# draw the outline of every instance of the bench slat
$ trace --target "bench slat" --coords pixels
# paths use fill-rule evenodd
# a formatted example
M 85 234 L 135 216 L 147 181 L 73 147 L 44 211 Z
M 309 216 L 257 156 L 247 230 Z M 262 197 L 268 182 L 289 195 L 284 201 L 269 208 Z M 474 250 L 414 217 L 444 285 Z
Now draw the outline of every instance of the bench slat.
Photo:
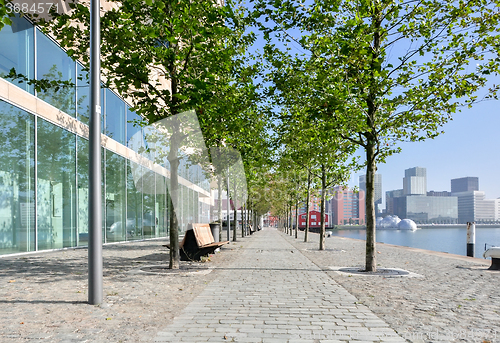
M 214 238 L 211 232 L 209 224 L 192 224 L 192 228 L 194 232 L 197 243 L 199 247 L 202 247 L 214 242 Z
M 188 229 L 179 245 L 180 249 L 181 260 L 199 260 L 200 257 L 214 252 L 218 248 L 229 243 L 229 241 L 219 242 L 215 242 L 211 232 L 209 224 L 202 224 L 197 223 L 189 225 L 192 227 Z M 166 247 L 170 249 L 170 247 L 167 243 Z

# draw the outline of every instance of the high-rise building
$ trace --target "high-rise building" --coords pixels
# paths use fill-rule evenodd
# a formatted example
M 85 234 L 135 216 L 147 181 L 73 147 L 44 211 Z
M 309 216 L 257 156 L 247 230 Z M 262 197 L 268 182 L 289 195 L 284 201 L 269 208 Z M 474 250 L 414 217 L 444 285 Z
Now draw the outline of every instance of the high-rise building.
M 452 224 L 457 223 L 458 217 L 457 197 L 452 196 L 451 197 L 410 195 L 399 198 L 401 201 L 398 207 L 397 215 L 401 218 L 406 218 L 411 219 L 418 223 Z
M 405 176 L 403 180 L 403 189 L 395 190 L 386 192 L 386 213 L 392 215 L 396 215 L 403 219 L 411 219 L 418 223 L 456 223 L 458 219 L 458 214 L 457 197 L 451 196 L 448 191 L 438 192 L 433 191 L 429 192 L 426 191 L 426 169 L 421 167 L 416 167 L 405 170 Z
M 380 174 L 375 174 L 374 177 L 374 201 L 376 209 L 376 213 L 379 213 L 379 207 L 382 203 L 382 175 Z M 366 175 L 360 175 L 359 178 L 359 186 L 360 190 L 362 190 L 366 193 Z
M 466 192 L 451 193 L 458 198 L 458 222 L 461 223 L 473 222 L 480 223 L 489 223 L 499 221 L 499 211 L 500 199 L 485 199 L 485 191 L 468 191 Z
M 399 189 L 397 190 L 387 191 L 386 194 L 386 213 L 391 215 L 395 214 L 396 210 L 395 205 L 396 207 L 395 200 L 397 198 L 399 198 L 404 196 L 403 189 Z
M 403 180 L 403 189 L 404 195 L 426 195 L 427 189 L 426 168 L 418 167 L 407 169 L 405 171 L 405 176 Z
M 461 178 L 451 179 L 451 192 L 453 193 L 464 192 L 475 191 L 479 191 L 479 182 L 478 177 L 465 177 Z
M 457 192 L 451 193 L 458 198 L 458 219 L 459 223 L 475 222 L 479 221 L 478 211 L 479 207 L 483 207 L 481 211 L 484 216 L 484 206 L 480 206 L 480 204 L 485 198 L 485 193 L 481 191 L 467 191 L 463 192 Z M 491 214 L 494 216 L 494 213 Z
M 495 215 L 495 222 L 500 222 L 500 198 L 499 198 L 492 200 L 494 201 Z
M 479 181 L 478 177 L 462 177 L 462 178 L 451 179 L 451 187 L 452 195 L 458 197 L 458 213 L 459 223 L 475 222 L 478 223 L 487 223 L 498 222 L 500 219 L 500 199 L 485 199 L 485 191 L 479 191 Z
M 361 225 L 365 224 L 365 192 L 360 189 L 359 193 L 344 187 L 338 186 L 333 189 L 333 196 L 330 201 L 332 210 L 332 225 L 358 224 Z

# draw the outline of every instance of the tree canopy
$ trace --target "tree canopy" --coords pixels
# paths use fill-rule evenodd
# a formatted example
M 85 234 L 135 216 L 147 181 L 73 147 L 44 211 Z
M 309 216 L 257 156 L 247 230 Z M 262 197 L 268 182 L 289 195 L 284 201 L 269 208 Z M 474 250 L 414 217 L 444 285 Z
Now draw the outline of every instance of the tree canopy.
M 367 181 L 367 247 L 366 270 L 376 270 L 375 253 L 375 211 L 373 196 L 373 179 L 377 163 L 383 163 L 387 156 L 399 151 L 398 141 L 421 141 L 442 134 L 441 128 L 461 106 L 470 105 L 484 98 L 496 97 L 498 87 L 494 85 L 487 88 L 490 76 L 499 74 L 498 1 L 394 1 L 390 0 L 362 1 L 327 0 L 323 1 L 299 1 L 279 0 L 255 0 L 255 18 L 259 18 L 264 35 L 268 38 L 266 51 L 274 73 L 299 74 L 300 85 L 292 80 L 293 87 L 285 87 L 278 96 L 296 103 L 307 104 L 315 112 L 311 115 L 330 122 L 331 135 L 351 142 L 364 150 Z M 279 89 L 284 79 L 276 78 L 276 85 Z M 277 46 L 276 39 L 286 46 Z

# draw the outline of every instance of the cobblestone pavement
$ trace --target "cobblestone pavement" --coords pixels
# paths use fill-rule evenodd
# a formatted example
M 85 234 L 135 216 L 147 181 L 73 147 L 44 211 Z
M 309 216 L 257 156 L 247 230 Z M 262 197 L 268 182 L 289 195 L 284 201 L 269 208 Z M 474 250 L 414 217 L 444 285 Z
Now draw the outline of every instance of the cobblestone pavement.
M 98 307 L 87 304 L 87 253 L 87 249 L 73 249 L 16 256 L 5 256 L 0 259 L 0 343 L 34 342 L 67 343 L 149 342 L 153 340 L 157 331 L 168 323 L 177 315 L 213 280 L 217 278 L 218 271 L 212 271 L 215 266 L 224 266 L 231 262 L 250 239 L 240 237 L 238 242 L 233 242 L 223 247 L 221 253 L 215 254 L 206 263 L 181 262 L 181 269 L 173 272 L 165 268 L 168 263 L 168 250 L 161 246 L 167 241 L 157 240 L 108 245 L 103 247 L 103 277 L 104 303 Z
M 309 243 L 304 243 L 303 232 L 299 232 L 298 240 L 283 233 L 285 239 L 348 291 L 356 297 L 380 318 L 387 322 L 399 335 L 411 342 L 472 342 L 487 343 L 500 342 L 500 272 L 487 270 L 492 261 L 482 259 L 385 244 L 377 244 L 377 260 L 378 268 L 400 268 L 424 277 L 402 277 L 396 278 L 373 276 L 342 275 L 331 270 L 331 267 L 364 267 L 365 241 L 332 236 L 326 239 L 326 250 L 319 252 L 319 234 L 310 233 Z
M 288 242 L 282 233 L 274 229 L 266 229 L 253 236 L 250 242 L 230 266 L 223 267 L 217 278 L 185 308 L 182 314 L 174 319 L 173 323 L 158 332 L 154 342 L 266 342 L 293 343 L 354 341 L 379 342 L 405 342 L 387 323 L 380 319 L 335 281 Z
M 331 267 L 363 267 L 365 241 L 336 237 L 326 238 L 326 250 L 318 251 L 319 235 L 310 233 L 309 243 L 303 242 L 303 233 L 296 239 L 274 229 L 266 229 L 225 246 L 206 263 L 181 262 L 181 269 L 175 272 L 166 271 L 167 250 L 161 246 L 165 241 L 148 241 L 104 246 L 104 303 L 100 306 L 87 305 L 87 249 L 79 249 L 0 257 L 0 343 L 34 342 L 69 343 L 213 341 L 220 342 L 361 342 L 365 341 L 428 342 L 470 342 L 489 343 L 500 342 L 500 293 L 498 287 L 500 272 L 486 270 L 490 261 L 383 244 L 377 244 L 378 267 L 400 268 L 423 276 L 411 278 L 372 277 L 337 273 Z

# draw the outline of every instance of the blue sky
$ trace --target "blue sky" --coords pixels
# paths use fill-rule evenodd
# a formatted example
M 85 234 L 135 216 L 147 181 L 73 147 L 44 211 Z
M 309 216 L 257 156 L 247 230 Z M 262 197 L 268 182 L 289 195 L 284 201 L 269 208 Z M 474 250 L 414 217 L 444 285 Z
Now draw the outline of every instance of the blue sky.
M 465 107 L 453 116 L 453 120 L 442 127 L 445 133 L 434 139 L 421 142 L 401 143 L 402 152 L 387 158 L 386 163 L 378 165 L 378 173 L 382 174 L 384 205 L 385 207 L 385 192 L 389 190 L 401 189 L 405 170 L 417 166 L 427 168 L 427 190 L 442 191 L 451 191 L 450 179 L 469 176 L 478 177 L 480 190 L 485 191 L 487 199 L 500 198 L 500 147 L 498 143 L 500 135 L 500 101 L 491 100 L 475 104 L 471 109 Z M 349 186 L 358 186 L 358 178 L 364 171 L 354 172 Z M 295 42 L 289 44 L 296 53 L 304 52 Z M 260 50 L 265 43 L 261 37 L 255 45 L 255 49 Z M 498 84 L 498 78 L 490 81 Z M 394 59 L 398 54 L 393 51 Z
M 477 104 L 471 109 L 463 108 L 462 112 L 455 114 L 454 119 L 443 127 L 445 133 L 432 140 L 401 144 L 402 152 L 387 159 L 386 163 L 378 165 L 378 173 L 382 174 L 383 190 L 385 198 L 385 191 L 402 188 L 402 182 L 404 175 L 404 170 L 417 166 L 427 168 L 427 184 L 428 190 L 441 191 L 445 190 L 450 191 L 450 179 L 469 176 L 479 177 L 479 184 L 480 190 L 485 191 L 487 199 L 500 198 L 500 147 L 498 143 L 500 135 L 500 101 L 488 101 Z M 350 186 L 358 185 L 358 176 L 365 172 L 354 173 Z

